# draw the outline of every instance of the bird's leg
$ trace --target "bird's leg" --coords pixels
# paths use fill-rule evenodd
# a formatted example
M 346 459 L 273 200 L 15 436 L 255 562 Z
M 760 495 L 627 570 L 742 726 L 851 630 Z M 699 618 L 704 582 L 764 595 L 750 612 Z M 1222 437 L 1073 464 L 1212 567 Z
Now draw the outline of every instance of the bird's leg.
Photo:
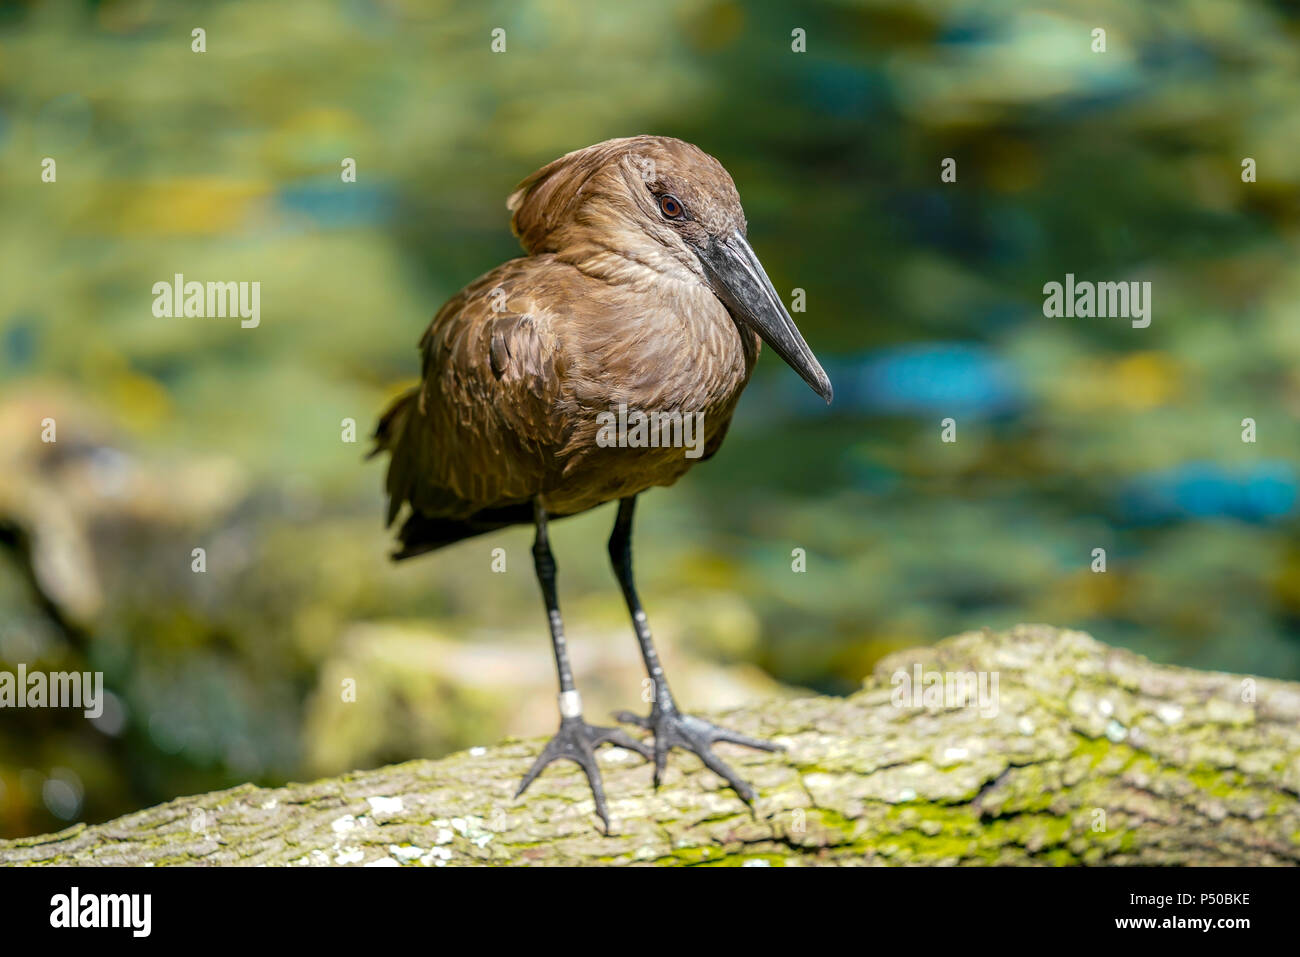
M 595 749 L 606 742 L 634 751 L 649 759 L 652 755 L 645 745 L 633 739 L 621 729 L 588 725 L 583 719 L 580 695 L 574 686 L 556 591 L 556 565 L 549 546 L 546 512 L 539 503 L 535 507 L 536 537 L 533 548 L 535 567 L 547 610 L 560 687 L 559 704 L 561 719 L 559 731 L 549 742 L 523 779 L 515 797 L 519 797 L 547 765 L 558 759 L 572 760 L 582 768 L 588 779 L 594 798 L 596 811 L 609 833 L 609 820 L 601 776 L 595 757 Z
M 635 496 L 621 499 L 615 525 L 609 541 L 609 553 L 630 613 L 654 696 L 650 714 L 644 717 L 628 712 L 618 712 L 615 719 L 651 730 L 654 735 L 654 784 L 658 787 L 665 767 L 667 754 L 674 747 L 681 748 L 697 755 L 707 767 L 726 781 L 747 804 L 751 804 L 755 798 L 754 789 L 713 753 L 712 745 L 718 742 L 727 742 L 767 751 L 780 750 L 779 746 L 720 727 L 695 716 L 681 713 L 677 707 L 663 672 L 652 638 L 647 619 L 636 592 L 632 569 L 631 536 Z

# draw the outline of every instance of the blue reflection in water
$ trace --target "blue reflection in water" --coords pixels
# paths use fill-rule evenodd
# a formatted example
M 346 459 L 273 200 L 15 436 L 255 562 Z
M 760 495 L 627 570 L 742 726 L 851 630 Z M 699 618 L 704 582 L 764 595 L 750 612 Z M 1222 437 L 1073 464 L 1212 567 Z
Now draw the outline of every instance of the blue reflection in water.
M 372 186 L 359 183 L 349 183 L 342 189 L 337 178 L 326 180 L 307 180 L 285 186 L 277 193 L 278 204 L 289 212 L 310 217 L 317 225 L 329 227 L 349 227 L 370 225 L 385 222 L 391 218 L 397 206 L 394 190 L 382 185 Z
M 1129 481 L 1119 495 L 1121 511 L 1127 520 L 1138 523 L 1152 523 L 1183 519 L 1231 518 L 1264 523 L 1286 517 L 1294 511 L 1297 498 L 1297 476 L 1291 464 L 1280 461 L 1266 461 L 1248 467 L 1231 469 L 1212 462 L 1192 462 L 1137 477 Z
M 1025 391 L 1016 368 L 983 344 L 960 342 L 932 342 L 879 349 L 856 357 L 823 357 L 823 364 L 834 386 L 834 402 L 830 410 L 802 381 L 793 375 L 771 374 L 755 379 L 739 409 L 742 420 L 760 417 L 824 419 L 828 415 L 948 415 L 982 420 L 1015 412 L 1024 406 Z
M 944 414 L 984 417 L 1011 412 L 1023 401 L 1023 390 L 1013 367 L 986 347 L 977 344 L 952 342 L 902 346 L 879 351 L 863 357 L 841 377 L 847 387 L 849 402 L 859 411 L 892 414 Z

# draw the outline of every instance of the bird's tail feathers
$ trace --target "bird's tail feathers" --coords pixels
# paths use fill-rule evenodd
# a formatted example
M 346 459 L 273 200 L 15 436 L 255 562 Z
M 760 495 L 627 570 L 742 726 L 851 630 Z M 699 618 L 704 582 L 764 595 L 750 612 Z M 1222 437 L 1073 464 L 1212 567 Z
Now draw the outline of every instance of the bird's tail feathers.
M 411 416 L 417 413 L 419 390 L 413 387 L 398 397 L 381 416 L 373 435 L 374 446 L 366 458 L 371 458 L 383 452 L 391 454 L 386 481 L 388 500 L 386 524 L 391 526 L 403 504 L 409 499 L 415 476 L 418 472 L 418 463 L 413 462 L 411 443 L 403 441 Z
M 418 396 L 419 388 L 411 388 L 394 400 L 380 418 L 372 436 L 374 445 L 367 455 L 367 460 L 374 457 L 385 451 L 391 451 L 404 426 L 406 420 Z

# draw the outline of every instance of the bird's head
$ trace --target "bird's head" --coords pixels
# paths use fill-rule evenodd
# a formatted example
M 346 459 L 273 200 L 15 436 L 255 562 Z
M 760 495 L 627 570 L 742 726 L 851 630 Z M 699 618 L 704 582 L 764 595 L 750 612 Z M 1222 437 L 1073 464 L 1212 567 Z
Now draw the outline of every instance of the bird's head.
M 586 260 L 607 260 L 613 270 L 653 270 L 664 276 L 705 285 L 723 303 L 735 321 L 753 330 L 829 404 L 833 393 L 829 378 L 807 345 L 746 238 L 746 220 L 734 182 L 721 163 L 692 144 L 668 137 L 639 136 L 606 141 L 568 154 L 543 167 L 521 182 L 509 199 L 513 229 L 529 254 L 550 253 Z

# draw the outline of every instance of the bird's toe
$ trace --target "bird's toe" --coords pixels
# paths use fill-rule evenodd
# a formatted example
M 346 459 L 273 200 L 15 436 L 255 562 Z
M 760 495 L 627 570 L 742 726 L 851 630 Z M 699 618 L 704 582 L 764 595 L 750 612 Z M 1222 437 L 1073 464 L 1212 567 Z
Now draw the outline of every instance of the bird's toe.
M 694 753 L 707 768 L 727 782 L 746 804 L 752 805 L 755 798 L 755 790 L 713 751 L 712 744 L 723 742 L 770 752 L 784 750 L 779 745 L 721 727 L 696 716 L 682 713 L 674 707 L 665 708 L 657 705 L 647 717 L 624 711 L 614 715 L 618 721 L 650 729 L 654 734 L 654 786 L 659 787 L 669 750 L 676 748 Z
M 611 744 L 637 753 L 648 760 L 653 756 L 647 745 L 632 738 L 620 728 L 588 725 L 581 717 L 567 717 L 562 719 L 560 729 L 548 742 L 525 775 L 515 795 L 517 800 L 547 766 L 557 760 L 569 760 L 579 765 L 585 774 L 594 800 L 596 813 L 604 824 L 606 833 L 610 833 L 610 824 L 602 777 L 596 758 L 596 749 L 604 744 Z

